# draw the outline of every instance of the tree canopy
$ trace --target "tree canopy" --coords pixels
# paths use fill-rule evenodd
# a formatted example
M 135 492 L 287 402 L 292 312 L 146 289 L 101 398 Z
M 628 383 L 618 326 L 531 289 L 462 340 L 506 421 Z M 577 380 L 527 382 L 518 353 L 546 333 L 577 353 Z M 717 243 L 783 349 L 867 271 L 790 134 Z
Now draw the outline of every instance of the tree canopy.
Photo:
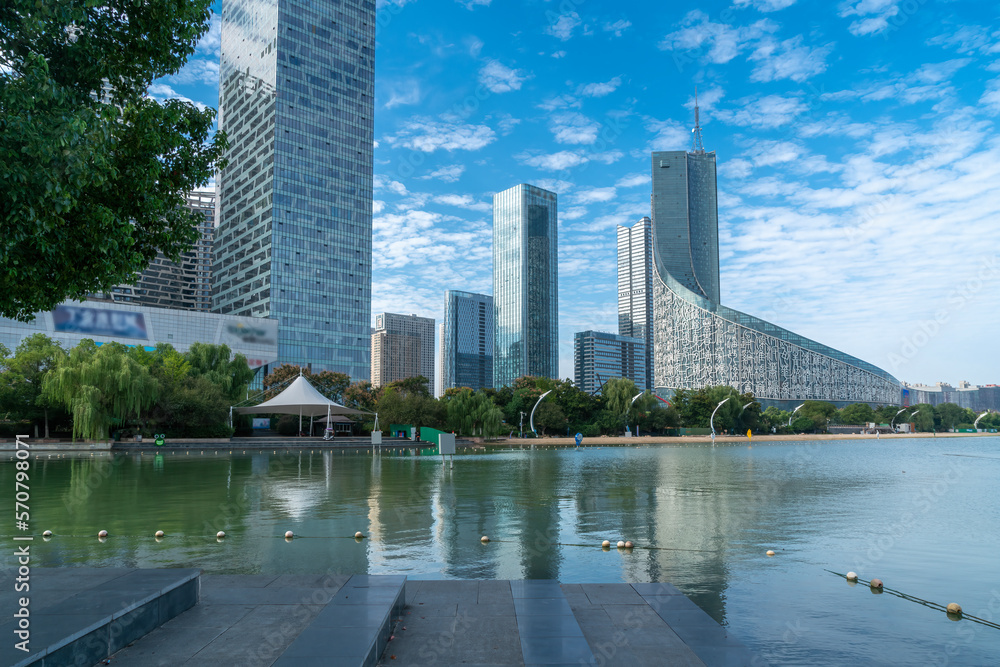
M 211 137 L 215 112 L 175 98 L 161 103 L 146 96 L 153 79 L 178 72 L 209 25 L 211 0 L 92 0 L 6 0 L 0 4 L 0 190 L 0 316 L 27 321 L 35 311 L 50 309 L 60 302 L 129 282 L 161 252 L 174 261 L 196 241 L 198 216 L 184 207 L 186 193 L 206 184 L 222 163 L 226 140 L 221 133 Z

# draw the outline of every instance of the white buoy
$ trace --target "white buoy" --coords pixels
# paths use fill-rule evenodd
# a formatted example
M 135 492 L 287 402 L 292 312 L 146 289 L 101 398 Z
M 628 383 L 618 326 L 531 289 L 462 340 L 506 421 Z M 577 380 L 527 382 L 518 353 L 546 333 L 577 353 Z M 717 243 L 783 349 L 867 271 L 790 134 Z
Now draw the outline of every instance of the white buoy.
M 355 533 L 355 538 L 358 539 L 362 539 L 364 536 L 362 532 L 360 531 L 359 531 Z
M 630 549 L 634 546 L 632 542 L 630 541 L 626 541 L 624 546 L 625 546 L 626 549 Z
M 951 614 L 962 615 L 962 608 L 959 604 L 955 603 L 949 603 L 947 606 L 947 613 Z
M 772 550 L 768 550 L 766 553 L 767 556 L 774 556 L 775 554 L 776 553 Z
M 484 535 L 484 536 L 481 537 L 481 542 L 483 543 L 487 543 L 490 541 L 489 537 Z
M 283 535 L 287 539 L 292 539 L 294 536 L 293 532 L 290 530 Z
M 856 581 L 858 580 L 858 576 L 856 573 L 852 571 L 853 572 L 848 572 L 846 575 L 846 579 L 849 581 Z
M 604 540 L 602 543 L 602 547 L 605 548 L 609 548 L 611 543 L 610 542 L 609 540 Z
M 870 581 L 870 587 L 874 589 L 883 589 L 883 583 L 880 579 L 876 578 Z
M 226 537 L 226 533 L 223 531 L 218 531 L 217 533 L 217 537 L 218 539 L 222 539 Z
M 48 538 L 52 536 L 52 532 L 49 530 L 45 530 L 42 534 L 42 535 L 44 538 Z
M 164 537 L 164 531 L 160 530 L 157 530 L 154 536 L 159 539 Z
M 623 541 L 618 541 L 617 546 L 620 549 L 625 547 L 625 542 Z
M 107 538 L 108 534 L 109 533 L 105 530 L 101 530 L 100 532 L 99 530 L 98 537 L 101 538 Z

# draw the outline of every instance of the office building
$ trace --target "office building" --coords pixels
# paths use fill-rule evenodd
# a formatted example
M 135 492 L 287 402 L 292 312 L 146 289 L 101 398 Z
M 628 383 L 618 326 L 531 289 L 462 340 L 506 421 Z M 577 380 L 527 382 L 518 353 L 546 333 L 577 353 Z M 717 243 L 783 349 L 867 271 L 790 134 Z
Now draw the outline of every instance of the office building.
M 558 269 L 557 194 L 528 184 L 520 184 L 493 196 L 493 286 L 496 323 L 495 327 L 493 385 L 498 388 L 511 384 L 517 378 L 526 375 L 558 378 Z
M 445 317 L 442 326 L 442 362 L 443 378 L 442 391 L 454 387 L 468 387 L 475 390 L 493 386 L 494 322 L 494 302 L 491 296 L 448 289 L 445 294 Z
M 102 301 L 181 310 L 207 312 L 211 310 L 212 247 L 215 222 L 216 196 L 214 191 L 197 191 L 187 195 L 186 207 L 198 216 L 197 228 L 199 236 L 192 249 L 181 254 L 177 263 L 160 253 L 147 268 L 138 274 L 134 282 L 113 287 L 109 292 L 90 295 L 88 301 Z
M 903 405 L 908 407 L 922 404 L 939 405 L 945 403 L 952 403 L 977 412 L 988 410 L 1000 411 L 1000 388 L 996 385 L 975 385 L 963 380 L 956 387 L 944 382 L 938 382 L 933 385 L 927 385 L 903 383 Z
M 652 386 L 652 356 L 650 349 L 652 338 L 652 239 L 651 218 L 643 217 L 631 227 L 617 226 L 618 289 L 618 333 L 623 336 L 639 338 L 643 340 L 646 348 L 645 375 L 643 379 L 643 387 Z
M 627 378 L 632 380 L 640 391 L 646 390 L 646 342 L 641 338 L 596 331 L 585 331 L 574 334 L 574 384 L 583 391 L 592 394 L 597 393 L 608 380 L 614 378 Z
M 807 399 L 831 401 L 840 406 L 860 401 L 872 404 L 900 404 L 902 387 L 896 378 L 871 364 L 757 318 L 720 305 L 715 152 L 704 152 L 696 108 L 694 151 L 653 152 L 652 157 L 653 324 L 654 388 L 662 394 L 678 389 L 730 384 L 741 392 L 751 392 L 764 404 L 788 409 Z
M 434 355 L 435 343 L 435 321 L 430 318 L 390 313 L 383 313 L 376 316 L 375 332 L 371 334 L 371 369 L 370 380 L 373 387 L 378 387 L 395 381 L 422 375 L 427 381 L 427 391 L 433 395 L 435 387 Z
M 228 166 L 219 175 L 219 217 L 214 258 L 213 311 L 247 317 L 272 317 L 279 321 L 278 355 L 281 363 L 308 364 L 314 370 L 342 371 L 357 380 L 370 377 L 371 244 L 375 3 L 332 0 L 278 0 L 272 3 L 226 0 L 222 7 L 219 128 L 229 136 Z

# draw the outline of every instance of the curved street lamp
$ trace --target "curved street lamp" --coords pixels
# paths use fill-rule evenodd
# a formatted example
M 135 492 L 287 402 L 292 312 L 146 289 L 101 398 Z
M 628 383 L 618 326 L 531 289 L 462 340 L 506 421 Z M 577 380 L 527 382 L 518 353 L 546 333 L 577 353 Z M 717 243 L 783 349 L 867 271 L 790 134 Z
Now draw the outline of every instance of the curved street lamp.
M 791 414 L 789 419 L 788 426 L 790 429 L 794 416 L 794 415 L 797 411 L 803 407 L 804 407 L 804 403 L 794 409 Z
M 713 445 L 715 440 L 714 421 L 714 417 L 719 408 L 732 397 L 727 397 L 720 402 L 715 409 L 712 414 L 710 418 L 710 422 L 711 434 Z
M 978 430 L 978 426 L 977 426 L 979 422 L 982 418 L 984 416 L 990 412 L 990 410 L 986 410 L 975 419 L 973 426 L 974 430 Z
M 625 419 L 626 427 L 628 430 L 628 413 L 631 409 L 637 399 L 641 397 L 645 392 L 641 392 L 636 395 L 631 399 L 629 407 L 625 414 Z M 637 430 L 636 435 L 638 435 L 638 425 Z
M 904 407 L 898 411 L 890 422 L 890 427 L 894 432 L 894 422 L 896 417 L 901 413 L 908 409 L 908 407 Z
M 536 410 L 538 406 L 544 398 L 552 392 L 552 390 L 549 390 L 541 395 L 532 410 L 530 416 L 529 421 L 529 425 L 532 431 L 537 438 L 537 433 L 534 426 L 533 422 L 533 418 Z

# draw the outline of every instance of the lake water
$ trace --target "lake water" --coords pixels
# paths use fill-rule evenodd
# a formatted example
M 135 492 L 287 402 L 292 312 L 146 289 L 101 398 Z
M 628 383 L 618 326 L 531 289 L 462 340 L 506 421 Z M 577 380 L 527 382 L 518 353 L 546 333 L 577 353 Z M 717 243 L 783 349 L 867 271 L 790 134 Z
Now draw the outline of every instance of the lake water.
M 708 446 L 660 446 L 508 451 L 500 449 L 457 456 L 452 470 L 437 457 L 323 452 L 247 454 L 202 452 L 107 456 L 36 456 L 31 475 L 31 530 L 53 530 L 53 539 L 33 543 L 34 566 L 202 567 L 206 573 L 403 573 L 416 578 L 554 578 L 566 583 L 667 581 L 674 584 L 771 664 L 1000 665 L 1000 630 L 967 620 L 953 621 L 940 611 L 888 594 L 875 595 L 863 584 L 853 586 L 832 572 L 856 571 L 863 579 L 881 578 L 887 587 L 938 603 L 960 602 L 966 612 L 1000 622 L 1000 437 L 982 437 Z M 0 487 L 13 490 L 14 470 L 9 458 L 0 463 Z M 601 550 L 603 540 L 633 540 L 634 551 Z M 102 528 L 111 534 L 103 544 L 95 536 Z M 151 537 L 157 529 L 167 534 L 159 543 Z M 229 534 L 221 543 L 214 536 L 219 529 Z

